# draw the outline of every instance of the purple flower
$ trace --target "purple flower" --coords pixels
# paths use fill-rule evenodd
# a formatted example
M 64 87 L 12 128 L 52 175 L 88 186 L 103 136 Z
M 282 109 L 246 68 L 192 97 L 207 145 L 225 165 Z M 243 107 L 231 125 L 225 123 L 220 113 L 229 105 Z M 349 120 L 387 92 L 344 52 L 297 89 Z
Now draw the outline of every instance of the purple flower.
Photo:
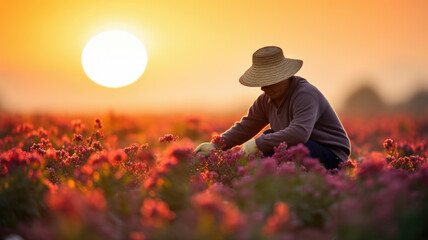
M 211 141 L 216 147 L 216 149 L 222 149 L 226 146 L 224 142 L 224 138 L 223 140 L 220 136 L 216 135 L 215 137 L 214 135 Z
M 275 174 L 276 168 L 277 166 L 276 159 L 272 157 L 268 157 L 261 160 L 261 166 L 259 171 L 257 175 L 259 177 L 263 177 L 267 175 L 271 175 Z
M 178 140 L 179 137 L 177 136 L 175 137 L 171 134 L 167 134 L 163 136 L 164 137 L 159 138 L 159 142 L 162 143 L 166 142 L 170 143 L 169 142 Z
M 280 143 L 279 146 L 275 147 L 274 148 L 274 153 L 272 157 L 276 159 L 279 162 L 284 162 L 291 161 L 292 157 L 292 156 L 289 151 L 288 151 L 286 142 L 282 142 L 284 143 Z
M 103 127 L 101 123 L 101 120 L 97 118 L 98 119 L 95 119 L 94 129 L 101 129 Z

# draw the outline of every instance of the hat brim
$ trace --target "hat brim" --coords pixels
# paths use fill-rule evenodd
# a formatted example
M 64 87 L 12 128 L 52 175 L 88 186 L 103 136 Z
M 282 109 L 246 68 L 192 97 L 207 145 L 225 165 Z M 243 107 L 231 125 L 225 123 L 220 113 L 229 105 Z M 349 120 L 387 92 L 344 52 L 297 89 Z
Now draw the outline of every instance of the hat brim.
M 303 61 L 298 59 L 294 59 L 284 58 L 280 63 L 272 66 L 268 66 L 258 67 L 253 65 L 240 77 L 239 81 L 242 85 L 250 87 L 260 87 L 272 85 L 287 79 L 291 77 L 297 73 L 303 65 Z

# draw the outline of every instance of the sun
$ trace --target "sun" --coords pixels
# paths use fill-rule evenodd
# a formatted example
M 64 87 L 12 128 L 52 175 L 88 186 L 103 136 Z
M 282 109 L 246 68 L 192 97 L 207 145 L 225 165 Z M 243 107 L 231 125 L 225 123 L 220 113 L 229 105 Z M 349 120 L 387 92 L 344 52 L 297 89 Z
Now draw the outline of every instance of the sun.
M 141 77 L 147 65 L 147 52 L 144 46 L 138 38 L 128 32 L 117 30 L 111 30 L 100 33 L 89 40 L 82 51 L 81 61 L 84 71 L 89 78 L 96 83 L 105 87 L 116 88 L 123 87 L 133 83 Z

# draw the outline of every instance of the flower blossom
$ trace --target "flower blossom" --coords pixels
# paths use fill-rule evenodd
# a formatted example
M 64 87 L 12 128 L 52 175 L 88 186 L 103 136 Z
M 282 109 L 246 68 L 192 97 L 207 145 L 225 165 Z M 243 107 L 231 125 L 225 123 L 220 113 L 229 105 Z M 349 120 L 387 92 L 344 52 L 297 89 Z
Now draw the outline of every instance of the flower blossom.
M 82 135 L 78 134 L 75 134 L 72 140 L 72 141 L 76 142 L 80 142 L 84 140 L 83 139 Z
M 290 213 L 289 206 L 284 202 L 277 202 L 274 207 L 274 211 L 268 218 L 263 228 L 263 232 L 264 232 L 268 235 L 272 235 L 279 232 L 286 230 L 286 225 L 288 222 L 290 218 Z
M 101 123 L 101 121 L 98 117 L 97 119 L 95 119 L 94 129 L 101 129 L 103 127 Z
M 225 139 L 222 139 L 219 135 L 215 135 L 214 137 L 213 135 L 211 142 L 215 145 L 216 149 L 222 149 L 226 146 L 224 140 Z
M 177 136 L 175 137 L 171 134 L 167 134 L 163 136 L 164 137 L 159 138 L 159 142 L 161 143 L 168 142 L 168 143 L 172 141 L 177 141 L 179 137 Z
M 274 147 L 274 153 L 272 157 L 276 159 L 279 163 L 289 161 L 291 161 L 291 157 L 292 157 L 287 148 L 288 147 L 286 143 L 287 142 L 282 142 L 276 147 Z
M 387 139 L 383 142 L 383 147 L 385 150 L 391 157 L 395 155 L 397 148 L 397 143 L 393 140 L 389 138 Z
M 159 199 L 147 198 L 143 200 L 143 204 L 140 210 L 141 216 L 141 222 L 144 226 L 153 227 L 160 227 L 172 220 L 176 217 L 175 213 L 171 211 L 167 203 L 166 203 Z

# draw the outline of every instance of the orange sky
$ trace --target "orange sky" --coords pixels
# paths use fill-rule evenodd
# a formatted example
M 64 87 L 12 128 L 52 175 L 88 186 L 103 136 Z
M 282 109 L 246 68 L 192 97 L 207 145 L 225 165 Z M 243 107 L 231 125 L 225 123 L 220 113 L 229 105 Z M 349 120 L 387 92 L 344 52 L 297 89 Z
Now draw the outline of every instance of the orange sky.
M 259 48 L 268 45 L 276 45 L 282 47 L 287 57 L 303 59 L 304 63 L 299 75 L 306 78 L 322 91 L 336 109 L 340 109 L 347 94 L 361 84 L 360 78 L 369 78 L 388 102 L 396 102 L 404 99 L 417 89 L 428 87 L 428 0 L 391 0 L 311 1 L 307 0 L 255 1 L 77 1 L 14 1 L 2 2 L 0 18 L 0 108 L 18 112 L 81 112 L 113 110 L 118 111 L 162 111 L 200 110 L 227 111 L 247 108 L 261 92 L 259 88 L 248 88 L 240 85 L 237 80 L 251 64 L 251 54 Z M 143 42 L 148 52 L 148 63 L 145 73 L 138 81 L 124 88 L 111 89 L 95 84 L 84 74 L 80 61 L 81 53 L 86 42 L 97 33 L 111 29 L 125 30 L 135 35 Z

